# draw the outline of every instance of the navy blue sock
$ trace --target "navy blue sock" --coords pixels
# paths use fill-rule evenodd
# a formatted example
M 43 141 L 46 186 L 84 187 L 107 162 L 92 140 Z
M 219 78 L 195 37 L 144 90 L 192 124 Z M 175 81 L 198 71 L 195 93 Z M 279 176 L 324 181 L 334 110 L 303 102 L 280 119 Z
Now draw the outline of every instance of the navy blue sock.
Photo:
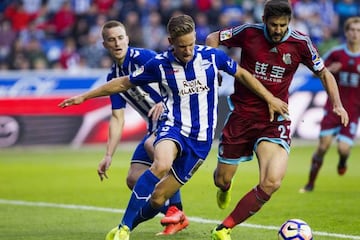
M 150 219 L 157 215 L 159 213 L 160 209 L 156 209 L 151 206 L 150 201 L 148 201 L 138 212 L 134 220 L 133 224 L 133 228 L 135 228 L 140 223 Z
M 182 209 L 181 197 L 180 190 L 177 190 L 174 194 L 169 200 L 169 206 L 176 206 L 179 210 L 183 210 Z
M 150 170 L 146 170 L 140 177 L 137 181 L 132 192 L 132 194 L 125 212 L 121 222 L 121 225 L 125 225 L 129 227 L 131 231 L 133 228 L 133 223 L 136 216 L 138 212 L 146 203 L 150 198 L 155 186 L 159 181 L 159 180 Z

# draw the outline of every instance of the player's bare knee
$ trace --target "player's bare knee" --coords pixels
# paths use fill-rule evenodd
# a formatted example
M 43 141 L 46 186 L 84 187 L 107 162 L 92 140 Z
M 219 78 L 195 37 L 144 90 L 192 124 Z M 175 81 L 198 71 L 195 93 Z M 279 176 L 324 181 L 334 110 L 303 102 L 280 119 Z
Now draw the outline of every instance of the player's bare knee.
M 130 190 L 132 190 L 136 183 L 137 178 L 136 180 L 132 175 L 128 175 L 126 181 L 127 185 Z
M 262 182 L 261 182 L 260 186 L 262 190 L 269 194 L 271 194 L 278 190 L 279 189 L 281 185 L 281 181 L 279 180 L 272 180 L 268 179 L 266 180 Z
M 170 167 L 169 166 L 161 165 L 157 165 L 155 166 L 151 166 L 150 169 L 153 174 L 160 179 L 162 178 L 169 173 L 170 169 Z
M 222 173 L 218 171 L 215 170 L 214 173 L 214 183 L 216 187 L 223 188 L 227 187 L 231 182 L 232 180 L 232 176 L 223 172 Z

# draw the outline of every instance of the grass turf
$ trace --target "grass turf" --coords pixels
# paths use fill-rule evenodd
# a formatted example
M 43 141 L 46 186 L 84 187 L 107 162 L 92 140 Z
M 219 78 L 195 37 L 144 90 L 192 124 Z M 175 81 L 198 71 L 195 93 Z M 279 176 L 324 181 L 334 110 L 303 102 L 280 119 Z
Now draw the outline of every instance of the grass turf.
M 98 178 L 96 168 L 103 155 L 104 149 L 97 146 L 76 149 L 57 147 L 0 149 L 0 239 L 9 240 L 47 240 L 68 239 L 75 240 L 104 239 L 105 234 L 113 227 L 117 225 L 127 204 L 131 192 L 126 187 L 125 180 L 131 155 L 131 147 L 120 148 L 115 157 L 109 173 L 110 178 L 102 182 Z M 349 167 L 346 175 L 341 177 L 337 175 L 336 168 L 338 157 L 334 146 L 327 155 L 313 193 L 299 194 L 298 190 L 305 184 L 308 174 L 310 159 L 315 146 L 300 146 L 295 144 L 290 155 L 288 171 L 281 188 L 264 207 L 261 211 L 233 230 L 231 239 L 264 240 L 277 239 L 277 228 L 288 218 L 300 218 L 308 222 L 314 231 L 314 240 L 360 239 L 360 208 L 358 204 L 360 197 L 359 187 L 360 177 L 360 163 L 357 159 L 360 155 L 360 148 L 355 145 L 348 163 Z M 201 240 L 210 239 L 210 231 L 219 222 L 230 213 L 239 198 L 258 183 L 258 168 L 256 160 L 240 165 L 237 173 L 230 207 L 225 210 L 219 210 L 216 205 L 215 195 L 216 190 L 212 182 L 212 173 L 216 164 L 216 149 L 214 149 L 204 164 L 189 182 L 182 189 L 184 210 L 190 218 L 190 224 L 187 229 L 173 236 L 159 237 L 154 234 L 162 230 L 158 217 L 142 224 L 132 232 L 131 239 L 174 239 L 181 240 L 194 239 Z

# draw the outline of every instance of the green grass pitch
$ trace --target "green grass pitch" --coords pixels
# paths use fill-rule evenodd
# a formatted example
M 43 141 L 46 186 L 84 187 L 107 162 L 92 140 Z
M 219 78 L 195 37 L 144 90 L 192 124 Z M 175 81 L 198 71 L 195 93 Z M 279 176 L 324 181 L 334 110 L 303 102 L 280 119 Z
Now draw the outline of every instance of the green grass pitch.
M 131 192 L 126 188 L 125 180 L 133 147 L 124 146 L 118 150 L 109 173 L 109 178 L 101 183 L 96 172 L 97 166 L 103 155 L 104 145 L 76 149 L 61 147 L 13 148 L 0 150 L 0 240 L 96 240 L 102 240 L 107 232 L 119 223 Z M 299 188 L 303 186 L 307 178 L 310 159 L 315 146 L 294 144 L 290 156 L 288 171 L 281 187 L 259 213 L 248 219 L 245 223 L 238 226 L 232 231 L 232 239 L 261 240 L 276 240 L 278 227 L 288 218 L 300 218 L 308 222 L 314 233 L 314 240 L 360 239 L 360 192 L 359 188 L 360 178 L 360 149 L 358 145 L 354 146 L 348 165 L 348 171 L 345 176 L 337 176 L 336 167 L 338 158 L 334 146 L 328 153 L 320 173 L 314 192 L 306 194 L 298 193 Z M 190 220 L 189 228 L 173 236 L 155 236 L 156 233 L 162 230 L 158 217 L 142 224 L 131 233 L 131 240 L 156 239 L 185 240 L 210 240 L 210 230 L 231 211 L 241 196 L 258 183 L 258 168 L 256 160 L 240 165 L 235 180 L 231 205 L 227 210 L 217 209 L 215 196 L 216 190 L 212 181 L 212 175 L 216 162 L 216 148 L 214 148 L 205 163 L 188 183 L 182 189 L 182 194 L 184 209 Z

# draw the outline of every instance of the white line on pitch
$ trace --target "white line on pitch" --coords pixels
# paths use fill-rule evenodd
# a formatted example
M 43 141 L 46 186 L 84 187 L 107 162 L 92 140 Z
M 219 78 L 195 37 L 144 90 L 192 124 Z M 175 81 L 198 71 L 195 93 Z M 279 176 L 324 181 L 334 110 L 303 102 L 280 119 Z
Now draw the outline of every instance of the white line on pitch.
M 68 209 L 83 210 L 96 211 L 105 212 L 120 213 L 124 213 L 123 209 L 108 208 L 91 206 L 82 205 L 66 204 L 48 203 L 44 202 L 32 202 L 28 201 L 14 200 L 0 199 L 0 204 L 29 206 L 46 207 L 59 208 Z M 313 235 L 332 237 L 337 238 L 357 240 L 360 240 L 360 236 L 343 234 L 330 233 L 317 231 L 313 231 Z M 278 230 L 279 226 L 269 226 L 254 224 L 243 223 L 238 226 L 243 227 L 263 229 L 274 230 Z M 207 219 L 196 217 L 187 217 L 190 221 L 200 223 L 217 224 L 221 221 L 215 220 Z

